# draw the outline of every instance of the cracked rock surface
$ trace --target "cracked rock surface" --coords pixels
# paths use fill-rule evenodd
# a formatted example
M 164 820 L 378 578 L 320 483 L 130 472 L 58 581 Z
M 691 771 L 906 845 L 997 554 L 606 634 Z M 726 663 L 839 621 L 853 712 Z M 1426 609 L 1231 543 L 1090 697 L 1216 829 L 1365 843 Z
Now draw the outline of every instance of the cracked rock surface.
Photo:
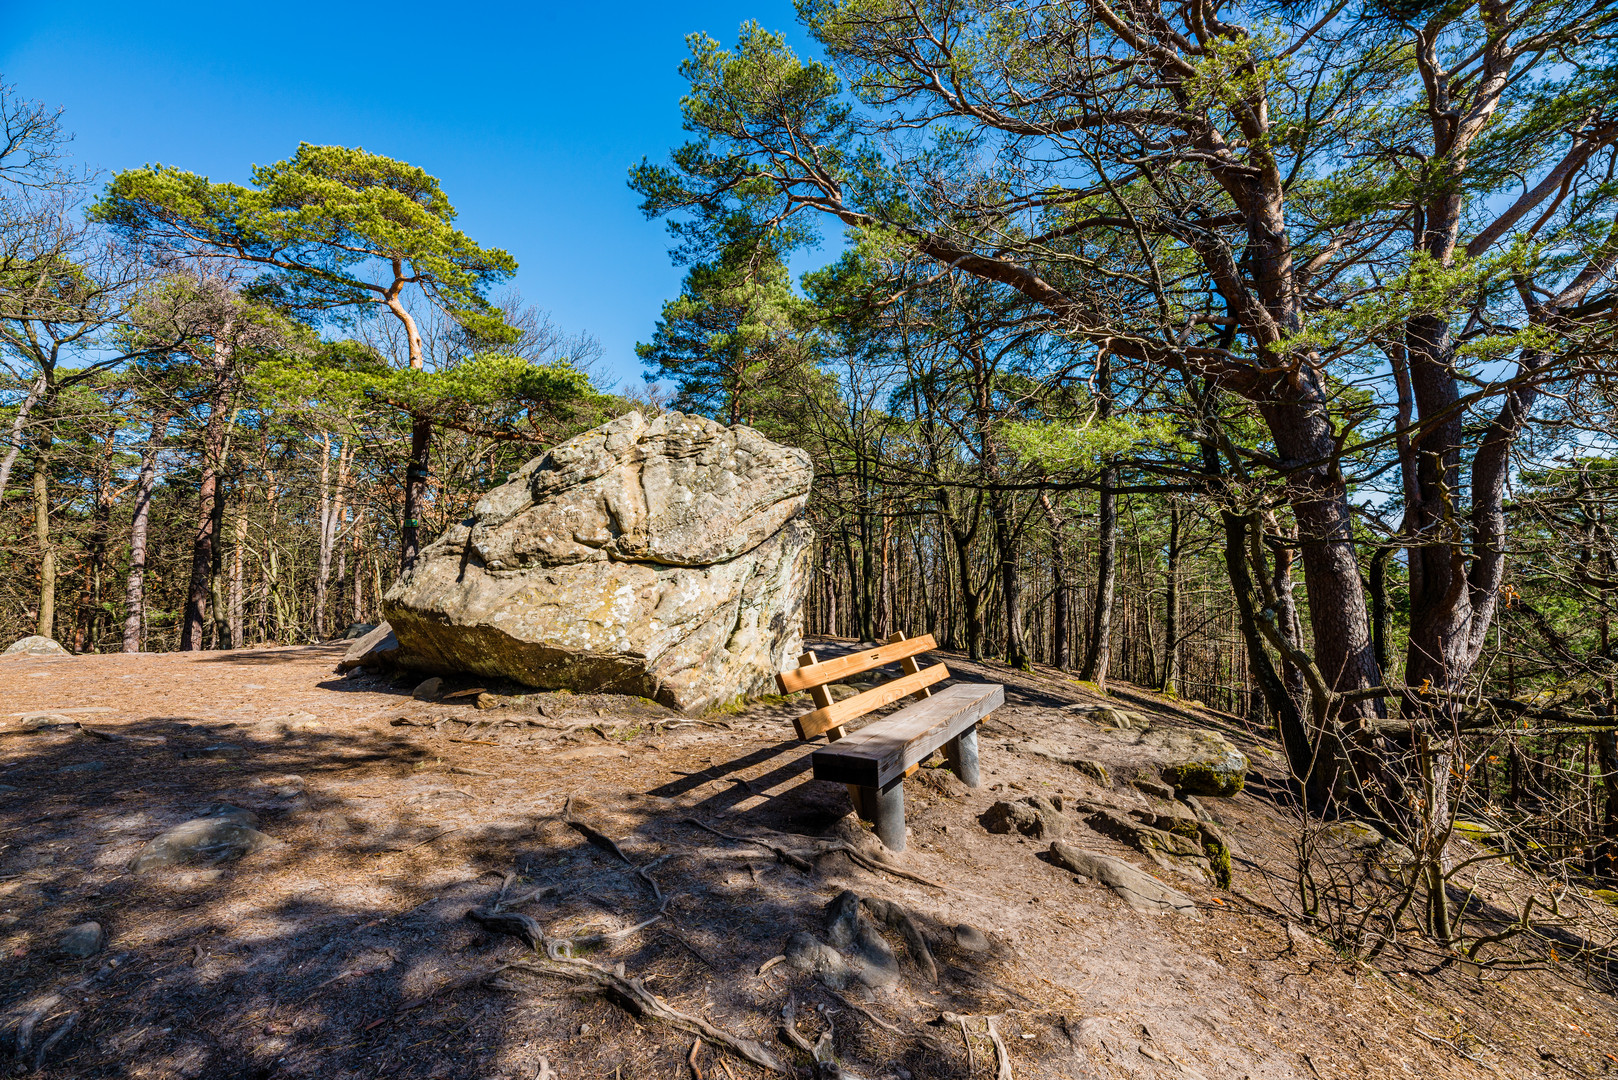
M 416 565 L 387 593 L 384 609 L 401 651 L 395 662 L 420 670 L 504 676 L 538 688 L 639 695 L 683 711 L 698 711 L 772 688 L 775 673 L 793 666 L 801 646 L 801 618 L 812 530 L 799 519 L 813 474 L 807 452 L 771 442 L 752 429 L 671 412 L 649 419 L 634 411 L 563 443 L 530 462 L 478 502 L 472 516 L 423 550 Z

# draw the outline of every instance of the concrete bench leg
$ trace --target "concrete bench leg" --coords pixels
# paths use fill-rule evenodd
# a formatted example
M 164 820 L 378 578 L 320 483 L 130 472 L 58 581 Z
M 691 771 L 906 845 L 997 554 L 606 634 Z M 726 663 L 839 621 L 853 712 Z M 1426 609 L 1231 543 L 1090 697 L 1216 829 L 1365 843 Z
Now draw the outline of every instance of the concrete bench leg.
M 976 728 L 974 726 L 946 744 L 945 751 L 948 766 L 965 785 L 974 788 L 980 786 L 980 777 L 978 747 Z
M 872 823 L 878 839 L 889 849 L 895 852 L 905 851 L 905 818 L 903 785 L 901 781 L 896 783 L 885 793 L 870 787 L 861 787 L 857 803 L 861 808 L 861 816 Z

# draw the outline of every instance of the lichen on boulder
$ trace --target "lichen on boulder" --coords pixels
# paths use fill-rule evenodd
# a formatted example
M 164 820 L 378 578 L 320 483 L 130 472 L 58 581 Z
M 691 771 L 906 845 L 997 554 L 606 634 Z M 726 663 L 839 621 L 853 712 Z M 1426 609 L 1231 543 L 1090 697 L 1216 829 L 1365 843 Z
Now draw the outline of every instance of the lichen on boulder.
M 1180 794 L 1226 797 L 1233 796 L 1242 791 L 1250 764 L 1249 759 L 1222 735 L 1205 729 L 1170 729 L 1150 732 L 1145 740 L 1162 750 L 1165 760 L 1160 769 L 1160 777 Z
M 807 452 L 770 442 L 753 429 L 670 412 L 651 419 L 633 412 L 558 445 L 480 499 L 471 517 L 430 544 L 384 598 L 384 614 L 400 646 L 396 664 L 430 673 L 464 672 L 507 678 L 538 688 L 635 694 L 690 713 L 770 689 L 776 672 L 792 667 L 801 648 L 801 618 L 812 532 L 799 518 L 813 477 Z
M 51 638 L 41 635 L 32 635 L 20 639 L 5 649 L 2 655 L 10 657 L 68 656 L 72 655 L 68 650 Z

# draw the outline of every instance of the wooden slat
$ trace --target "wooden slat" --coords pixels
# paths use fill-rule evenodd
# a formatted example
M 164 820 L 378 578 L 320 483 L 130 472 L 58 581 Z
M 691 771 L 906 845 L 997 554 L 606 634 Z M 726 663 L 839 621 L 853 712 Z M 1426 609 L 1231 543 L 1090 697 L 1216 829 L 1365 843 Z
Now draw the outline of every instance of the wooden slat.
M 838 681 L 843 678 L 932 650 L 937 647 L 933 636 L 928 634 L 920 637 L 881 645 L 876 648 L 781 673 L 776 678 L 782 694 L 790 693 Z
M 812 686 L 808 691 L 813 702 L 817 708 L 824 708 L 832 704 L 833 700 L 828 689 L 823 686 Z M 800 668 L 818 664 L 818 658 L 816 653 L 812 651 L 806 651 L 798 657 Z M 846 733 L 845 729 L 839 726 L 828 730 L 828 740 L 835 741 L 843 737 Z
M 794 721 L 800 739 L 809 739 L 832 728 L 840 727 L 848 722 L 873 710 L 892 703 L 925 687 L 950 677 L 944 664 L 935 664 L 912 675 L 907 675 L 857 695 L 807 713 Z
M 958 684 L 873 723 L 838 742 L 815 751 L 812 756 L 814 775 L 819 779 L 881 789 L 904 776 L 911 767 L 925 760 L 936 750 L 972 727 L 1004 702 L 1004 687 L 993 684 Z
M 903 674 L 913 674 L 920 670 L 915 657 L 909 657 L 902 660 L 900 666 Z M 901 632 L 896 632 L 887 639 L 887 643 L 891 644 L 905 640 L 905 635 Z M 932 696 L 933 691 L 924 687 L 916 696 L 918 700 Z

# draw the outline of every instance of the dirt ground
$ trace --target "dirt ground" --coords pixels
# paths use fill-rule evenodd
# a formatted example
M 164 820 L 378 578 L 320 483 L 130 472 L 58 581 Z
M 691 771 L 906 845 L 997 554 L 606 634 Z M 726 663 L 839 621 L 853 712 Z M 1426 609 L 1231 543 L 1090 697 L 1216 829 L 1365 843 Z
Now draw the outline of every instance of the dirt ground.
M 473 695 L 432 703 L 411 699 L 412 679 L 335 675 L 341 645 L 190 654 L 4 659 L 0 674 L 0 1069 L 51 1077 L 743 1078 L 770 1074 L 736 1054 L 545 969 L 530 946 L 466 917 L 496 902 L 533 919 L 546 937 L 582 939 L 575 954 L 642 987 L 668 1007 L 760 1046 L 804 1076 L 810 1057 L 781 1038 L 784 1008 L 808 1044 L 827 1033 L 846 1077 L 993 1078 L 1001 1067 L 989 1020 L 1014 1077 L 1313 1080 L 1348 1077 L 1601 1076 L 1618 1070 L 1614 1000 L 1574 974 L 1375 970 L 1334 954 L 1274 911 L 1289 853 L 1274 755 L 1225 720 L 1120 688 L 1158 723 L 1219 727 L 1255 761 L 1247 792 L 1206 805 L 1241 843 L 1230 892 L 1173 882 L 1198 901 L 1198 917 L 1144 914 L 1043 859 L 1045 843 L 986 832 L 977 819 L 994 800 L 1024 794 L 1137 797 L 1018 747 L 1084 723 L 1063 705 L 1100 700 L 1052 670 L 1030 675 L 942 656 L 962 680 L 1005 682 L 1008 700 L 981 731 L 984 786 L 970 792 L 931 768 L 907 783 L 910 846 L 887 870 L 828 847 L 870 852 L 843 788 L 815 781 L 788 719 L 809 706 L 792 700 L 693 721 L 636 699 L 536 694 L 510 709 L 476 709 Z M 891 990 L 833 992 L 777 958 L 794 932 L 826 933 L 828 903 L 845 890 L 903 905 L 933 944 L 936 982 L 893 932 L 904 978 Z M 252 812 L 274 844 L 236 861 L 131 872 L 131 862 L 154 835 L 224 804 Z M 89 919 L 105 927 L 105 949 L 83 960 L 62 953 L 62 934 Z M 1144 865 L 1141 856 L 1078 825 L 1073 842 Z M 970 951 L 956 926 L 980 930 L 988 948 Z M 445 689 L 512 689 L 452 678 Z

